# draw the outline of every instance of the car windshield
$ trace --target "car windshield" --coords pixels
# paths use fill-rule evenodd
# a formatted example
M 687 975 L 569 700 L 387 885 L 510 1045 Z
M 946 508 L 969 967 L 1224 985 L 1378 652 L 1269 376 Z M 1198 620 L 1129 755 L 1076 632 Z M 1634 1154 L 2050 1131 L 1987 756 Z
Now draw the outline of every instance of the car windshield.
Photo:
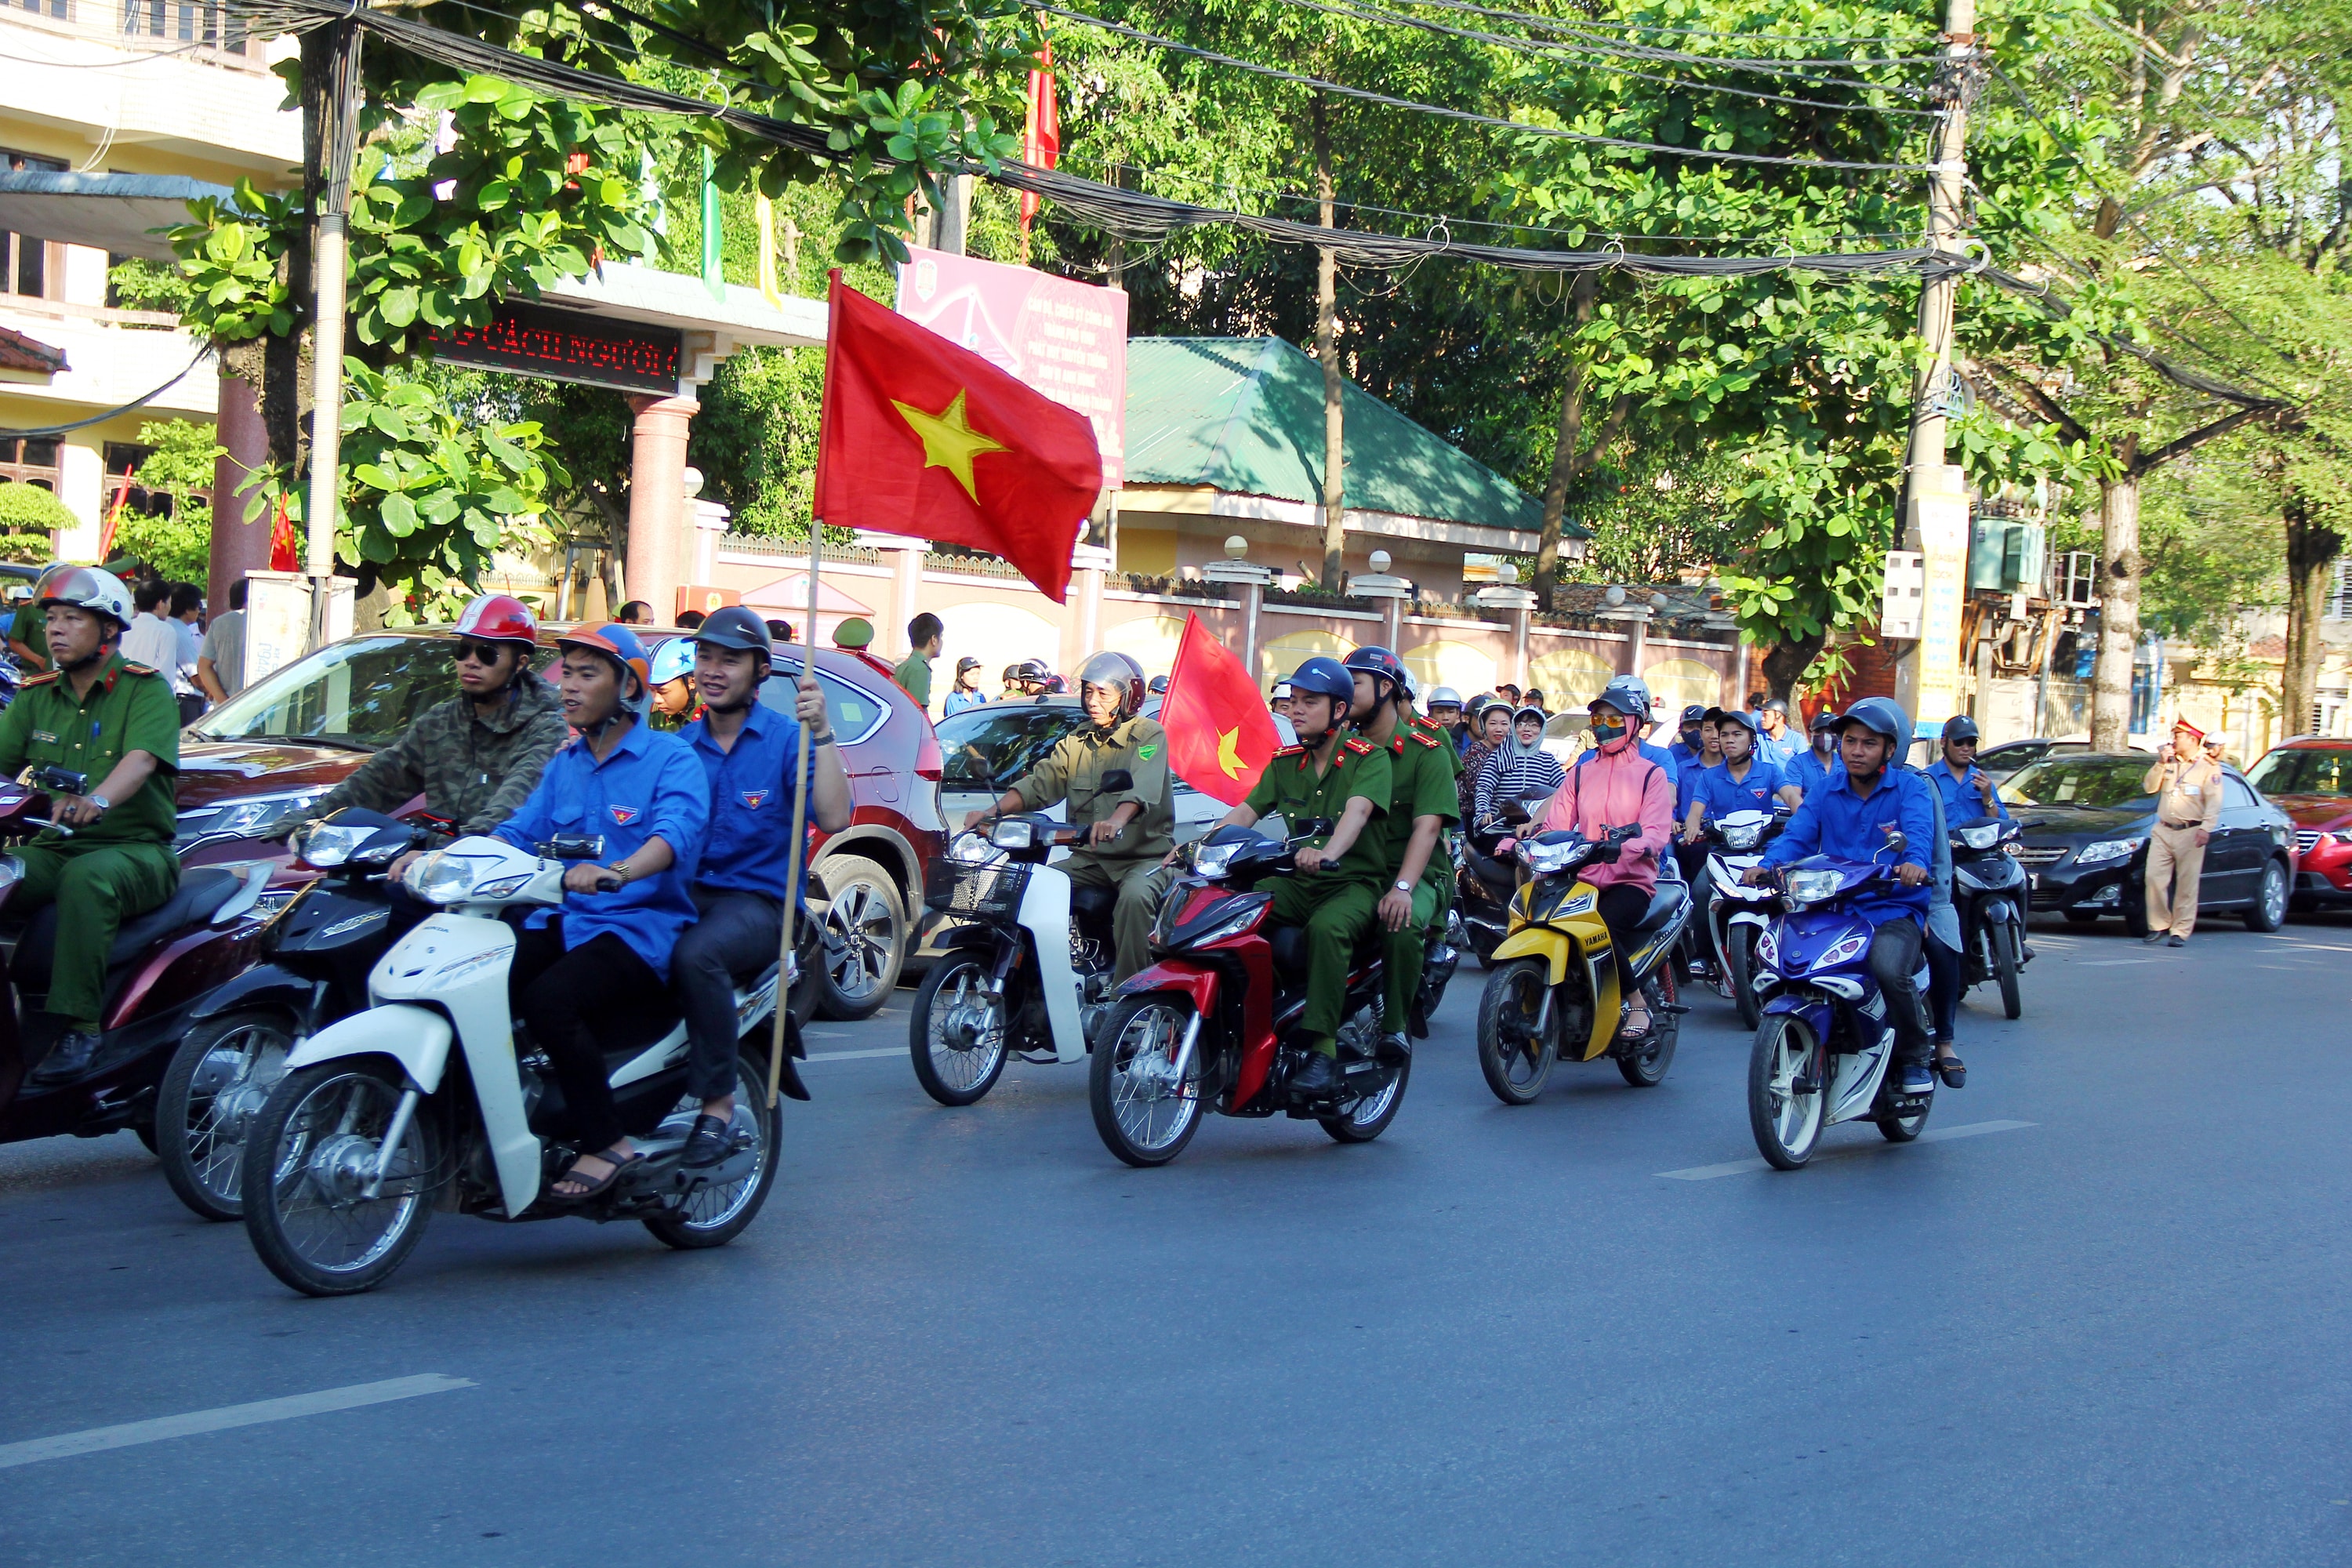
M 457 693 L 452 639 L 404 636 L 361 636 L 341 641 L 270 674 L 229 700 L 192 727 L 191 735 L 202 741 L 264 740 L 297 741 L 373 750 L 392 743 L 433 705 Z M 542 649 L 538 661 L 542 668 L 555 658 L 552 649 Z
M 2250 783 L 2267 795 L 2352 795 L 2352 748 L 2339 749 L 2278 749 L 2265 755 L 2248 774 Z
M 1043 759 L 1060 740 L 1083 722 L 1083 715 L 1075 705 L 1032 706 L 1015 703 L 991 703 L 943 719 L 935 730 L 943 758 L 942 783 L 950 787 L 1007 789 Z
M 1998 787 L 2001 799 L 2013 805 L 2066 806 L 2098 809 L 2125 809 L 2152 805 L 2154 798 L 2142 785 L 2152 759 L 2074 756 L 2052 758 L 2025 767 Z

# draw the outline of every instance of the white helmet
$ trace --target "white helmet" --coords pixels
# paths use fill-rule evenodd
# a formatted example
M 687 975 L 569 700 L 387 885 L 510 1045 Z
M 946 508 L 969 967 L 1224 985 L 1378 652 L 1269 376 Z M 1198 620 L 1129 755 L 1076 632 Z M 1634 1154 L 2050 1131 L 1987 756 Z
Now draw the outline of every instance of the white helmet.
M 1453 706 L 1458 708 L 1462 705 L 1462 700 L 1458 692 L 1449 686 L 1438 686 L 1431 690 L 1423 706 L 1432 709 L 1440 706 Z
M 132 597 L 119 577 L 100 568 L 61 563 L 48 568 L 37 581 L 33 595 L 37 605 L 45 608 L 55 603 L 84 609 L 111 617 L 120 628 L 127 629 L 134 617 Z

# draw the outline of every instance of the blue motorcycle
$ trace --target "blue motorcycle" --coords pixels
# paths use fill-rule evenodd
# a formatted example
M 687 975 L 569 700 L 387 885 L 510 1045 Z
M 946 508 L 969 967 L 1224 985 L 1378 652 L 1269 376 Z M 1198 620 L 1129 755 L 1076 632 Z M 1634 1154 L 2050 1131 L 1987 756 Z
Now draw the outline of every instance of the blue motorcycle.
M 1866 964 L 1874 927 L 1851 909 L 1856 897 L 1895 874 L 1886 864 L 1814 856 L 1781 868 L 1778 880 L 1780 911 L 1757 943 L 1755 987 L 1762 1005 L 1762 1020 L 1752 1047 L 1748 1079 L 1750 1122 L 1759 1152 L 1776 1168 L 1794 1171 L 1808 1163 L 1826 1126 L 1867 1117 L 1891 1142 L 1910 1142 L 1923 1131 L 1934 1094 L 1904 1095 L 1898 1073 L 1890 1073 L 1896 1033 L 1885 1016 L 1889 1003 Z M 1929 974 L 1923 960 L 1914 977 L 1914 990 L 1924 1010 Z M 1900 851 L 1903 836 L 1889 834 L 1890 848 Z

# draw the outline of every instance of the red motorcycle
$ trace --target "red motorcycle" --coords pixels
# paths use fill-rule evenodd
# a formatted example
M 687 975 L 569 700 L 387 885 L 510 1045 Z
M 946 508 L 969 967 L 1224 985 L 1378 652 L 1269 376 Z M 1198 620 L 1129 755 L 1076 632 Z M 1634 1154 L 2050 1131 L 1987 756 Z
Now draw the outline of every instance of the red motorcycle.
M 153 1151 L 156 1088 L 199 999 L 256 961 L 261 933 L 299 889 L 271 885 L 279 868 L 271 861 L 185 868 L 173 896 L 157 909 L 124 921 L 109 952 L 100 1047 L 85 1069 L 58 1083 L 32 1081 L 67 1022 L 43 1011 L 55 950 L 58 910 L 51 902 L 24 920 L 12 920 L 7 900 L 22 875 L 18 861 L 0 855 L 0 1144 L 68 1133 L 96 1137 L 131 1126 Z M 0 781 L 0 839 L 24 839 L 48 828 L 48 793 L 87 794 L 88 777 L 58 768 L 43 768 L 25 784 Z
M 1159 962 L 1130 978 L 1091 1041 L 1090 1100 L 1097 1131 L 1113 1154 L 1133 1166 L 1156 1166 L 1175 1158 L 1192 1136 L 1204 1106 L 1230 1116 L 1313 1118 L 1338 1142 L 1368 1142 L 1387 1129 L 1402 1102 L 1411 1068 L 1410 1045 L 1392 1048 L 1381 1037 L 1383 933 L 1375 923 L 1353 954 L 1338 1041 L 1340 1080 L 1336 1092 L 1309 1099 L 1289 1087 L 1307 1058 L 1297 1036 L 1305 1007 L 1306 932 L 1298 927 L 1268 927 L 1271 893 L 1255 890 L 1260 880 L 1294 871 L 1296 851 L 1331 829 L 1329 822 L 1310 822 L 1288 840 L 1274 840 L 1245 827 L 1222 827 L 1192 847 L 1190 871 L 1170 890 L 1157 916 L 1150 943 Z

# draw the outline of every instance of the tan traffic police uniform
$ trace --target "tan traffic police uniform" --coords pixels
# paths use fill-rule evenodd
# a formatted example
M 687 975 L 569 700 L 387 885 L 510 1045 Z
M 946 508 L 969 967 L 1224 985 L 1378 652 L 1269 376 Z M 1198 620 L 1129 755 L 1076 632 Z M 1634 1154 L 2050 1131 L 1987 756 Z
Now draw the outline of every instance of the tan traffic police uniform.
M 1136 716 L 1106 728 L 1087 723 L 1066 737 L 1012 787 L 1027 810 L 1043 810 L 1067 797 L 1067 821 L 1076 826 L 1090 826 L 1109 818 L 1119 806 L 1131 801 L 1142 809 L 1115 837 L 1101 845 L 1079 845 L 1060 866 L 1077 886 L 1118 889 L 1114 924 L 1116 981 L 1124 981 L 1149 963 L 1149 934 L 1159 900 L 1173 875 L 1160 865 L 1174 846 L 1174 808 L 1165 733 L 1157 721 Z
M 2200 757 L 2185 764 L 2168 753 L 2149 769 L 2142 787 L 2158 795 L 2157 825 L 2151 833 L 2146 866 L 2147 927 L 2151 934 L 2168 931 L 2184 939 L 2193 931 L 2198 905 L 2198 889 L 2205 847 L 2198 843 L 2198 833 L 2213 833 L 2221 805 L 2223 772 L 2218 764 Z

